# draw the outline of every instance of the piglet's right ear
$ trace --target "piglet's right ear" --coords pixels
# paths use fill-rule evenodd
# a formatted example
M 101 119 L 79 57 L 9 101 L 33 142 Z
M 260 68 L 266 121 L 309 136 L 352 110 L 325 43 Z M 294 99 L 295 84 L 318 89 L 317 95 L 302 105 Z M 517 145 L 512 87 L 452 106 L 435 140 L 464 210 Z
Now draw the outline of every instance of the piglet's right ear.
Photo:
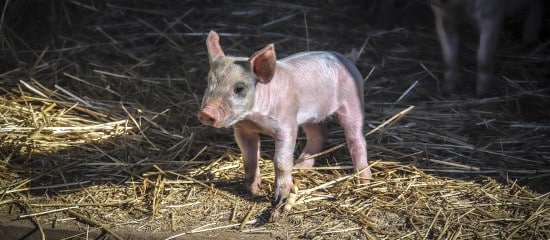
M 254 53 L 249 59 L 250 64 L 252 72 L 257 76 L 260 82 L 265 83 L 269 83 L 273 77 L 275 72 L 276 62 L 276 56 L 275 51 L 274 44 L 270 44 L 262 49 Z
M 210 31 L 207 38 L 206 43 L 207 48 L 210 62 L 219 57 L 221 57 L 225 56 L 223 51 L 219 43 L 219 35 L 214 31 Z

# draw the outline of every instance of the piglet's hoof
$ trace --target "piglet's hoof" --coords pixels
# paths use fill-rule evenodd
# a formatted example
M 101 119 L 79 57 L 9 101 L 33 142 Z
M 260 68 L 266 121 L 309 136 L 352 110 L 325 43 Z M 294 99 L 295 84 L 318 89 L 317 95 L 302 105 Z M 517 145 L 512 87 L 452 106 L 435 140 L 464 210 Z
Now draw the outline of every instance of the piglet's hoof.
M 285 200 L 280 201 L 274 206 L 269 219 L 270 222 L 274 222 L 280 219 L 286 218 L 286 217 L 290 211 L 294 206 L 296 204 L 296 200 L 298 196 L 296 193 L 291 192 L 288 198 L 284 199 Z
M 269 222 L 275 222 L 280 219 L 284 218 L 287 216 L 287 212 L 284 211 L 284 203 L 280 203 L 273 207 L 273 208 L 270 215 Z

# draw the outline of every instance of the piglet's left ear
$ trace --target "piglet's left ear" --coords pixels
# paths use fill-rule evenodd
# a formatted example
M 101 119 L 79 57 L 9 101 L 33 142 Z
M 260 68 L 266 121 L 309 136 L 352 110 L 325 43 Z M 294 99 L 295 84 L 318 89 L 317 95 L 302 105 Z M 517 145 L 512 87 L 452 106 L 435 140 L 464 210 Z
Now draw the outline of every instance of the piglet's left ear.
M 220 45 L 219 42 L 219 35 L 214 31 L 210 31 L 207 38 L 206 43 L 207 48 L 210 62 L 217 58 L 225 56 L 223 50 Z
M 254 53 L 249 59 L 250 64 L 252 72 L 258 77 L 259 81 L 265 84 L 270 82 L 273 77 L 275 72 L 276 62 L 276 56 L 274 44 L 270 44 L 262 49 Z

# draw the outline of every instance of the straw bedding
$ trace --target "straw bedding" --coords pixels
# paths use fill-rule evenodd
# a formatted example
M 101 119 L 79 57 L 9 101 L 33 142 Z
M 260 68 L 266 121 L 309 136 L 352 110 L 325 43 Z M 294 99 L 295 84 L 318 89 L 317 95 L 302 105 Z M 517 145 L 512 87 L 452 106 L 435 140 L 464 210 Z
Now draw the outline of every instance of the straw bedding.
M 465 89 L 458 95 L 446 99 L 440 96 L 442 62 L 429 7 L 412 1 L 373 1 L 357 5 L 352 1 L 308 1 L 297 3 L 282 1 L 209 1 L 202 3 L 187 1 L 55 1 L 9 1 L 3 6 L 0 84 L 0 211 L 4 216 L 1 224 L 25 221 L 33 222 L 38 236 L 46 237 L 44 229 L 59 226 L 76 229 L 82 233 L 66 238 L 84 239 L 90 233 L 103 232 L 104 239 L 136 238 L 122 233 L 162 234 L 163 238 L 220 237 L 252 237 L 327 239 L 550 239 L 550 222 L 548 186 L 550 175 L 550 126 L 548 84 L 549 42 L 542 42 L 531 48 L 520 46 L 515 27 L 522 25 L 510 20 L 498 54 L 499 96 L 481 99 L 471 96 L 475 74 L 475 33 L 466 31 L 461 59 Z M 262 137 L 261 168 L 263 178 L 260 197 L 249 196 L 242 185 L 243 169 L 240 154 L 229 129 L 216 129 L 202 126 L 195 117 L 200 105 L 208 66 L 204 39 L 210 28 L 218 31 L 227 54 L 245 56 L 271 42 L 276 44 L 279 58 L 304 50 L 333 50 L 354 55 L 358 67 L 365 77 L 366 135 L 374 181 L 366 186 L 356 186 L 342 130 L 332 121 L 327 122 L 331 130 L 327 150 L 318 158 L 316 168 L 295 170 L 294 179 L 298 192 L 295 205 L 287 218 L 269 223 L 274 177 L 272 161 L 274 147 L 271 139 Z M 304 138 L 300 135 L 298 148 L 304 147 Z

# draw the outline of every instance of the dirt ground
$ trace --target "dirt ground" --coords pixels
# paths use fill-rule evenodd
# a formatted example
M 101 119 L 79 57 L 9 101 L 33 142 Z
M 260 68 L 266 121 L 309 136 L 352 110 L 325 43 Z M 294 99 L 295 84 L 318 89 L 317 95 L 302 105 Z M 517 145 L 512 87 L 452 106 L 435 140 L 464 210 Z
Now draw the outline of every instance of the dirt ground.
M 216 1 L 58 1 L 41 0 L 37 1 L 7 1 L 2 4 L 0 85 L 0 238 L 5 239 L 530 239 L 550 239 L 550 138 L 550 87 L 550 18 L 546 17 L 544 30 L 535 46 L 523 46 L 520 42 L 521 16 L 507 20 L 497 55 L 498 96 L 480 99 L 472 95 L 475 82 L 476 31 L 465 23 L 462 30 L 460 63 L 464 86 L 456 95 L 445 97 L 440 95 L 443 67 L 431 10 L 425 1 Z M 269 137 L 262 138 L 261 169 L 263 176 L 260 196 L 250 196 L 242 186 L 243 170 L 241 156 L 230 129 L 216 129 L 202 126 L 196 116 L 206 84 L 208 61 L 204 40 L 211 29 L 220 33 L 222 45 L 228 55 L 246 56 L 270 43 L 275 43 L 279 58 L 306 50 L 332 50 L 349 55 L 359 52 L 356 65 L 365 79 L 365 129 L 367 142 L 374 179 L 368 186 L 358 186 L 350 169 L 351 162 L 346 146 L 343 131 L 329 119 L 330 135 L 326 148 L 336 147 L 318 159 L 315 169 L 295 170 L 293 174 L 298 191 L 297 204 L 284 220 L 269 222 L 274 181 L 273 162 L 274 143 Z M 300 134 L 297 150 L 305 146 L 305 139 Z

